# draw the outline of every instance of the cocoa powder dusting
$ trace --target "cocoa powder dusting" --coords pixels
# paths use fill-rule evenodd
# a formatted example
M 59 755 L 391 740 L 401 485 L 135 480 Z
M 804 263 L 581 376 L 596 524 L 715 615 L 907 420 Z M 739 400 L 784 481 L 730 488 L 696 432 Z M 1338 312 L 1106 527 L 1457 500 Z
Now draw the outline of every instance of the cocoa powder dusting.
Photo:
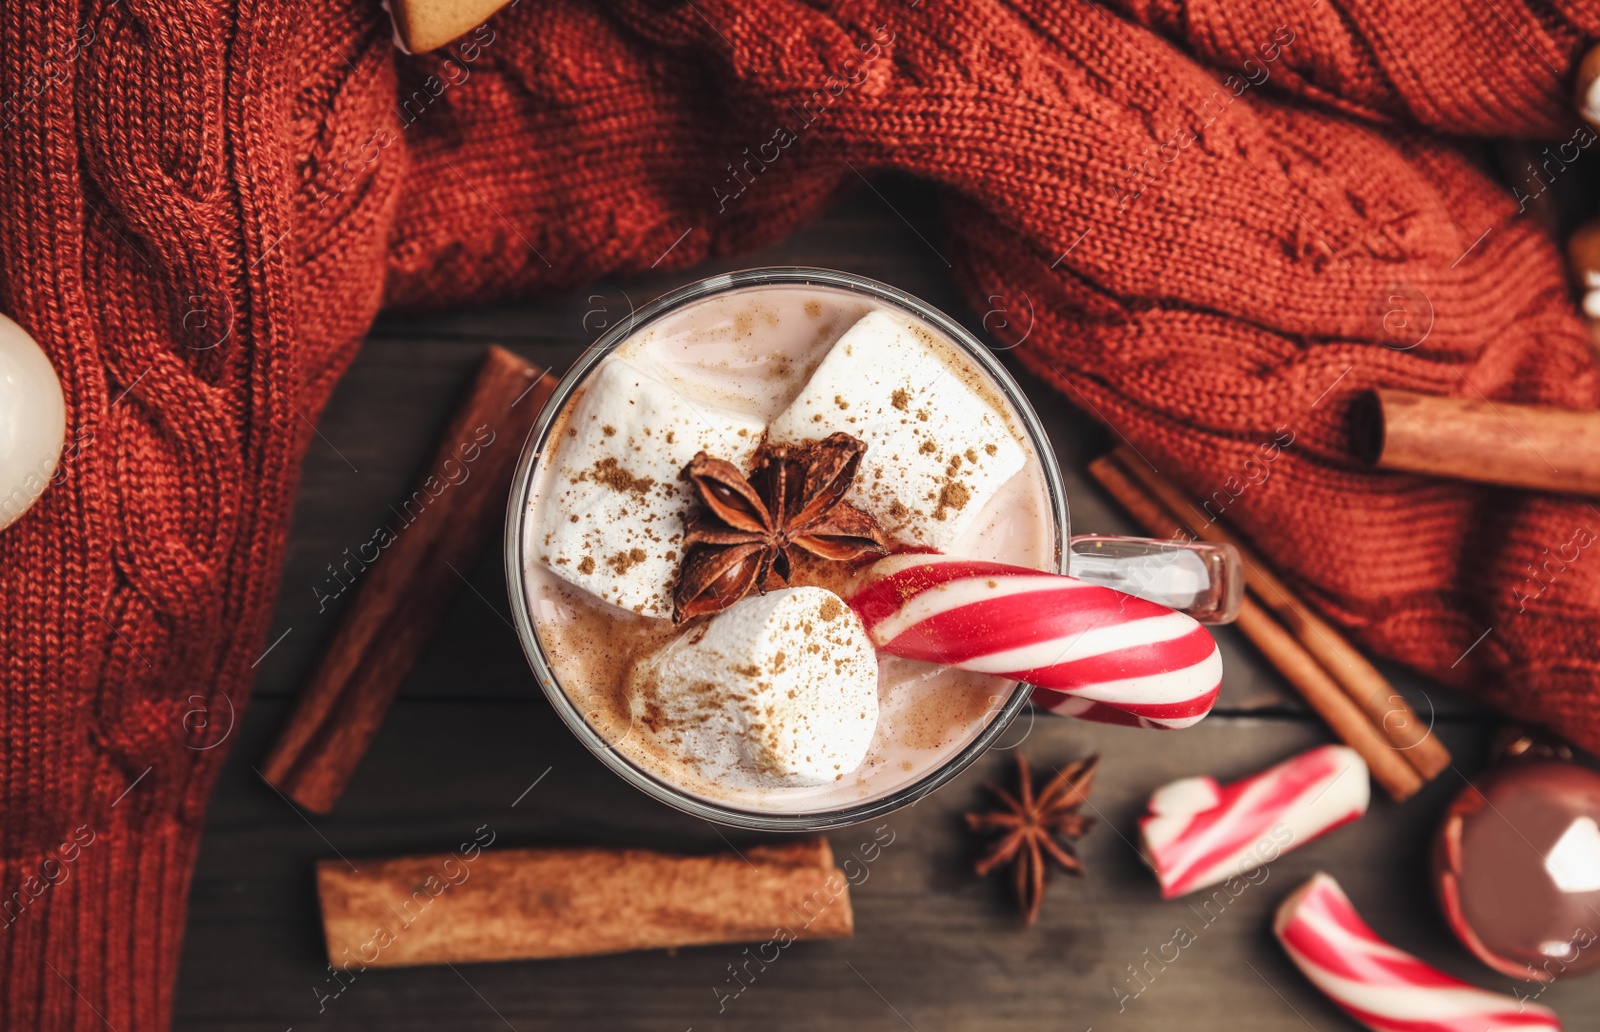
M 642 549 L 635 547 L 626 552 L 619 551 L 606 559 L 606 563 L 614 573 L 620 576 L 639 563 L 644 562 L 647 558 L 646 552 Z
M 806 554 L 795 557 L 792 563 L 789 587 L 820 587 L 842 596 L 848 594 L 855 575 L 855 564 L 825 560 Z
M 597 461 L 592 468 L 579 476 L 580 480 L 586 477 L 606 487 L 621 493 L 632 493 L 642 498 L 657 485 L 655 479 L 648 477 L 635 477 L 619 464 L 615 458 L 608 457 Z
M 970 501 L 970 491 L 964 483 L 952 479 L 945 482 L 942 486 L 938 497 L 937 506 L 933 515 L 934 519 L 942 521 L 946 519 L 950 510 L 960 511 Z

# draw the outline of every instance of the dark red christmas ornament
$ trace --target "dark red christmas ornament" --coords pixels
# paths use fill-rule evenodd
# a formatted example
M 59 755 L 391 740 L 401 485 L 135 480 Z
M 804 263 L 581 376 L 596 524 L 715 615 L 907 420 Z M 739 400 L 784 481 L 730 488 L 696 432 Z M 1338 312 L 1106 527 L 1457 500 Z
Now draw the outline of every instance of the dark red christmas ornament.
M 1493 969 L 1516 978 L 1549 982 L 1600 966 L 1600 773 L 1556 758 L 1520 758 L 1501 764 L 1466 788 L 1451 805 L 1434 843 L 1434 884 L 1448 924 L 1470 951 Z

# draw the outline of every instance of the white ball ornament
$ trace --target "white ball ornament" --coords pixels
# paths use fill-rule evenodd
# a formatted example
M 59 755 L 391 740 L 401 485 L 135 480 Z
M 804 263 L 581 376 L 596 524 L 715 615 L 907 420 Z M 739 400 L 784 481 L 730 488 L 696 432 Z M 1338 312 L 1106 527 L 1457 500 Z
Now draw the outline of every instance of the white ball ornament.
M 65 402 L 60 383 L 46 355 L 29 334 L 13 320 L 0 315 L 0 530 L 4 530 L 24 514 L 48 487 L 60 463 L 66 429 Z

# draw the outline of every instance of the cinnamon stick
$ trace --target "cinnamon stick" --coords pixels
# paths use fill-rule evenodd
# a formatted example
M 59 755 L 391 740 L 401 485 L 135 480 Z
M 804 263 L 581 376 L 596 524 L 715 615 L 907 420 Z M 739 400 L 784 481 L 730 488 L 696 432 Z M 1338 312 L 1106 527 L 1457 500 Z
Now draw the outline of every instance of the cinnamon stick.
M 834 865 L 826 841 L 812 840 L 795 845 L 708 856 L 683 856 L 642 850 L 580 849 L 463 850 L 453 854 L 358 862 L 356 871 L 340 859 L 318 862 L 317 881 L 329 957 L 335 966 L 379 967 L 581 956 L 716 943 L 761 942 L 771 962 L 777 951 L 797 939 L 844 938 L 854 933 L 848 880 Z
M 1152 495 L 1126 471 L 1116 452 L 1093 460 L 1089 465 L 1089 472 L 1147 532 L 1156 537 L 1179 540 L 1194 537 L 1188 523 L 1169 510 L 1167 506 Z
M 467 398 L 455 413 L 418 488 L 391 508 L 392 515 L 344 566 L 344 576 L 358 580 L 356 595 L 264 764 L 263 775 L 292 800 L 319 814 L 331 809 L 376 732 L 403 678 L 413 667 L 448 606 L 501 521 L 509 484 L 522 444 L 557 381 L 502 347 L 490 347 Z
M 1297 637 L 1277 623 L 1254 596 L 1259 587 L 1251 583 L 1252 596 L 1245 599 L 1236 625 L 1283 675 L 1340 738 L 1362 755 L 1375 779 L 1394 799 L 1403 800 L 1416 792 L 1425 781 L 1409 757 L 1414 749 L 1401 751 L 1382 733 L 1389 721 L 1371 719 L 1370 714 L 1351 697 L 1345 685 L 1339 683 Z M 1168 506 L 1166 499 L 1158 498 L 1114 454 L 1092 461 L 1089 471 L 1149 533 L 1181 537 L 1194 535 L 1187 522 Z M 1395 695 L 1385 682 L 1385 697 Z
M 1292 590 L 1250 546 L 1218 522 L 1211 519 L 1167 479 L 1159 475 L 1129 449 L 1121 445 L 1111 453 L 1114 461 L 1195 536 L 1213 543 L 1234 545 L 1240 555 L 1248 588 L 1319 663 L 1426 782 L 1450 766 L 1451 755 L 1427 725 L 1368 659 Z
M 1397 801 L 1403 801 L 1419 790 L 1424 783 L 1422 776 L 1405 758 L 1406 754 L 1396 750 L 1342 688 L 1301 644 L 1252 598 L 1245 598 L 1236 624 L 1240 629 L 1329 726 L 1340 739 L 1361 755 L 1374 779 Z
M 1600 411 L 1581 411 L 1380 389 L 1366 395 L 1359 415 L 1361 432 L 1357 445 L 1360 456 L 1380 469 L 1413 472 L 1511 487 L 1587 495 L 1600 494 Z

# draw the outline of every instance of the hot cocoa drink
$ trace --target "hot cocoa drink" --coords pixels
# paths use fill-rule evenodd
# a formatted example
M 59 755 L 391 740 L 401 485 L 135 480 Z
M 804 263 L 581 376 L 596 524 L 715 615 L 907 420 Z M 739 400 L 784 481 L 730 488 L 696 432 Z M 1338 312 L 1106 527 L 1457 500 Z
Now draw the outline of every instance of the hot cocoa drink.
M 986 371 L 935 327 L 902 309 L 853 291 L 820 285 L 778 284 L 730 290 L 681 305 L 643 326 L 590 370 L 552 422 L 529 485 L 522 522 L 525 589 L 541 650 L 560 688 L 609 746 L 634 766 L 678 790 L 719 805 L 754 812 L 805 814 L 834 810 L 891 795 L 944 764 L 974 740 L 1016 690 L 1011 678 L 883 653 L 847 601 L 865 566 L 891 552 L 933 552 L 1054 572 L 1060 544 L 1044 470 L 1018 414 Z

